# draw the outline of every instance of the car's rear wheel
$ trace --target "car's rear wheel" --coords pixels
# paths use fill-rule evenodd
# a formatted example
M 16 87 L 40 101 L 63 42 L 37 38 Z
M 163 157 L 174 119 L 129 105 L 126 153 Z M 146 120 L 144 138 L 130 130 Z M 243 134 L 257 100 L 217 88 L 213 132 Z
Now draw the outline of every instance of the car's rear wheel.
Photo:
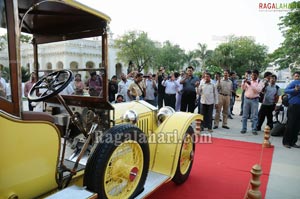
M 181 184 L 187 180 L 191 171 L 193 163 L 195 151 L 195 135 L 192 127 L 190 126 L 187 130 L 184 136 L 184 138 L 181 145 L 180 155 L 178 161 L 176 172 L 173 178 L 172 179 L 173 182 L 177 184 Z
M 122 125 L 113 127 L 104 135 L 101 144 L 100 142 L 91 156 L 87 164 L 84 179 L 84 185 L 90 190 L 98 193 L 98 198 L 132 198 L 142 191 L 146 179 L 149 166 L 149 148 L 145 134 L 140 129 L 135 126 L 130 124 Z

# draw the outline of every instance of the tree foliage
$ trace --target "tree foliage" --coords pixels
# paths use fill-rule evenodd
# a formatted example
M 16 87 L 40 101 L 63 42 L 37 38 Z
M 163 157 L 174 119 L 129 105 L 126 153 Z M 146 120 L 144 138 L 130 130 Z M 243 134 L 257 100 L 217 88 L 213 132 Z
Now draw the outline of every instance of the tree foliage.
M 184 62 L 187 66 L 194 66 L 192 67 L 196 68 L 200 67 L 200 63 L 199 61 L 195 59 L 195 51 L 188 51 L 184 56 L 183 58 Z
M 206 60 L 207 60 L 209 56 L 209 52 L 207 48 L 207 44 L 198 43 L 198 46 L 199 48 L 195 50 L 195 57 L 200 59 L 201 65 L 202 72 L 203 71 L 207 70 L 206 69 Z
M 266 68 L 267 49 L 266 45 L 256 44 L 254 39 L 249 37 L 241 36 L 243 37 L 230 36 L 228 42 L 220 44 L 214 51 L 212 57 L 209 61 L 209 65 L 219 66 L 224 69 L 235 70 L 239 75 L 243 74 L 246 70 L 250 69 L 258 69 L 262 71 Z
M 166 41 L 165 43 L 164 41 L 162 48 L 161 47 L 158 51 L 158 54 L 155 61 L 158 66 L 165 66 L 167 71 L 177 71 L 181 69 L 185 62 L 186 57 L 185 53 L 183 49 L 181 49 L 179 45 L 175 45 L 170 42 L 171 41 Z
M 279 24 L 279 29 L 281 30 L 284 37 L 284 41 L 281 48 L 279 48 L 277 52 L 275 51 L 272 55 L 274 59 L 279 59 L 281 64 L 281 68 L 285 68 L 289 67 L 290 64 L 294 66 L 299 66 L 300 64 L 300 1 L 296 2 L 291 3 L 291 9 L 287 14 L 287 15 L 280 18 L 281 22 Z
M 223 72 L 222 68 L 219 66 L 210 65 L 206 67 L 206 70 L 210 72 L 212 75 L 218 72 L 221 73 Z
M 178 71 L 189 65 L 195 67 L 196 69 L 202 66 L 202 71 L 216 72 L 220 72 L 221 69 L 228 69 L 236 71 L 240 75 L 244 74 L 245 71 L 249 69 L 258 69 L 262 71 L 265 69 L 270 58 L 267 59 L 267 48 L 265 45 L 257 44 L 253 38 L 249 37 L 238 37 L 232 35 L 228 37 L 228 41 L 219 45 L 215 50 L 208 50 L 206 43 L 198 43 L 198 48 L 192 51 L 185 52 L 179 45 L 173 44 L 169 41 L 165 41 L 163 44 L 151 40 L 145 32 L 139 31 L 129 31 L 115 40 L 115 47 L 120 51 L 116 54 L 119 60 L 125 63 L 134 63 L 139 71 L 149 68 L 157 69 L 161 66 L 165 66 L 167 71 Z
M 115 40 L 115 42 L 114 47 L 118 49 L 119 49 L 117 56 L 119 60 L 128 63 L 131 61 L 136 65 L 138 71 L 142 71 L 145 68 L 153 67 L 154 59 L 157 53 L 157 48 L 155 42 L 148 38 L 148 34 L 142 31 L 129 31 Z
M 20 37 L 20 41 L 23 43 L 31 43 L 32 39 L 32 37 L 30 35 L 26 34 L 21 34 Z
M 28 68 L 22 66 L 21 68 L 22 82 L 25 82 L 29 80 L 31 75 L 29 70 L 28 69 Z
M 27 68 L 22 66 L 21 68 L 22 82 L 24 82 L 28 81 L 30 77 L 30 73 L 28 69 Z M 2 68 L 2 71 L 3 75 L 2 73 L 3 78 L 7 81 L 10 81 L 10 71 L 9 67 L 6 67 L 6 66 Z

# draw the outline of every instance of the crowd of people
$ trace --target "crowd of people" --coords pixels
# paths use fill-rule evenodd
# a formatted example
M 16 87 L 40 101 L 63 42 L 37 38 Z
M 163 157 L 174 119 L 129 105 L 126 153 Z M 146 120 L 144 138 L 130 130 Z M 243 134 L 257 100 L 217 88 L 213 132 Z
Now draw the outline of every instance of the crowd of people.
M 170 106 L 176 111 L 190 112 L 193 113 L 197 112 L 205 117 L 201 125 L 201 130 L 206 130 L 211 133 L 215 129 L 219 128 L 220 121 L 222 129 L 230 129 L 228 123 L 228 119 L 233 119 L 233 110 L 236 98 L 241 97 L 241 111 L 239 115 L 242 116 L 240 133 L 243 134 L 247 133 L 247 123 L 250 118 L 251 124 L 251 133 L 256 136 L 261 130 L 265 120 L 270 129 L 274 128 L 273 114 L 276 106 L 282 94 L 280 90 L 284 89 L 284 94 L 288 96 L 288 109 L 287 113 L 288 117 L 282 143 L 287 148 L 295 147 L 300 148 L 297 144 L 298 136 L 300 129 L 300 121 L 298 116 L 300 113 L 300 72 L 293 73 L 293 81 L 289 83 L 285 89 L 279 87 L 276 83 L 278 77 L 270 72 L 265 72 L 260 80 L 258 70 L 247 70 L 238 84 L 235 71 L 223 70 L 223 74 L 219 73 L 212 74 L 209 72 L 205 72 L 199 77 L 195 76 L 193 67 L 189 65 L 184 71 L 167 73 L 164 67 L 160 67 L 156 74 L 151 73 L 143 74 L 134 70 L 127 74 L 122 73 L 119 78 L 115 75 L 108 81 L 108 95 L 110 103 L 117 103 L 128 102 L 134 100 L 143 100 L 156 107 Z M 102 96 L 103 86 L 102 76 L 92 71 L 87 81 L 83 81 L 80 74 L 76 74 L 73 82 L 65 89 L 64 94 L 84 95 L 84 90 L 88 90 L 89 96 Z M 33 71 L 29 80 L 25 83 L 24 92 L 26 98 L 29 91 L 37 80 L 37 76 Z M 0 71 L 0 97 L 6 97 L 7 84 Z M 237 91 L 240 86 L 242 90 L 241 96 L 237 95 Z M 29 100 L 28 107 L 29 110 L 34 110 Z
M 283 139 L 283 145 L 288 148 L 294 147 L 299 148 L 300 146 L 296 145 L 297 140 L 300 129 L 300 122 L 295 116 L 300 113 L 300 88 L 299 71 L 293 74 L 294 81 L 289 84 L 285 89 L 279 87 L 276 83 L 278 77 L 270 72 L 265 72 L 260 80 L 258 70 L 246 71 L 239 84 L 234 71 L 224 70 L 223 74 L 217 73 L 213 75 L 208 72 L 204 72 L 201 77 L 194 76 L 194 67 L 189 66 L 183 71 L 167 74 L 164 67 L 160 67 L 159 71 L 155 74 L 149 73 L 146 75 L 133 71 L 129 75 L 121 74 L 121 80 L 118 84 L 116 89 L 112 89 L 108 92 L 115 92 L 114 95 L 122 96 L 124 101 L 129 101 L 137 99 L 142 99 L 159 108 L 165 106 L 169 106 L 178 111 L 191 112 L 193 113 L 197 111 L 204 116 L 204 120 L 200 129 L 210 132 L 219 127 L 220 122 L 222 122 L 221 128 L 230 129 L 228 123 L 228 119 L 233 119 L 233 110 L 236 98 L 241 97 L 241 109 L 240 116 L 242 116 L 240 133 L 243 134 L 247 133 L 247 123 L 251 120 L 251 127 L 250 132 L 254 135 L 258 135 L 258 132 L 262 130 L 262 126 L 265 120 L 267 125 L 272 129 L 274 125 L 273 116 L 276 104 L 278 103 L 281 95 L 281 89 L 283 89 L 285 94 L 289 95 L 289 104 L 288 113 L 289 117 Z M 237 95 L 238 88 L 242 89 L 241 96 Z

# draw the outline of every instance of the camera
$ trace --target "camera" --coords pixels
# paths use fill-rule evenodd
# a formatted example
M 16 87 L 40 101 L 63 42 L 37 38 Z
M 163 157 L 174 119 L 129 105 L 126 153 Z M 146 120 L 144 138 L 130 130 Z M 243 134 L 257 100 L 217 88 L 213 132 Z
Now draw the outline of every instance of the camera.
M 251 74 L 248 74 L 247 76 L 247 80 L 249 80 L 250 82 L 251 78 Z

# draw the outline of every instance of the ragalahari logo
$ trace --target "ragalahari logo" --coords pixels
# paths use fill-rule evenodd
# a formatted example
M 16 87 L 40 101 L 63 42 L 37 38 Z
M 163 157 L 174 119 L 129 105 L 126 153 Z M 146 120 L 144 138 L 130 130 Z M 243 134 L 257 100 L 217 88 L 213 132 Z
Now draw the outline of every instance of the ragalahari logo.
M 288 3 L 278 3 L 266 2 L 264 3 L 262 2 L 258 4 L 259 10 L 259 11 L 270 12 L 277 12 L 290 11 L 291 9 L 295 9 L 300 8 L 300 4 L 296 2 Z

